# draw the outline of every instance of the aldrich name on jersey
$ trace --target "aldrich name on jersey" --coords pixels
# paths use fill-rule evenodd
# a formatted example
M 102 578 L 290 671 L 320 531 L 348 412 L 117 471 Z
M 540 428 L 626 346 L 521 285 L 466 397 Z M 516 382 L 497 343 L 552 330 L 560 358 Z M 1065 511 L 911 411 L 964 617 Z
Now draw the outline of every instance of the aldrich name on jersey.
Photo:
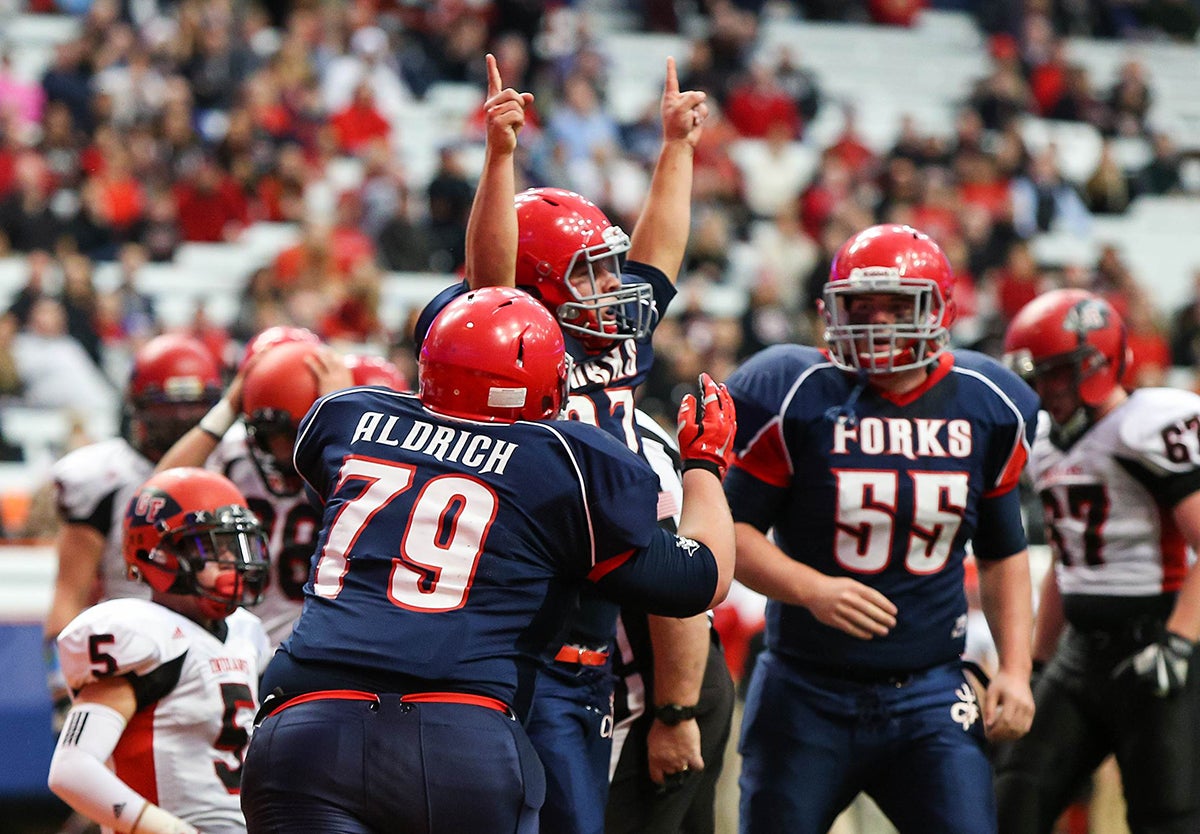
M 369 411 L 362 414 L 355 429 L 351 442 L 365 441 L 422 453 L 438 460 L 458 463 L 482 473 L 502 474 L 518 444 L 479 434 L 464 429 L 433 425 L 424 421 L 414 420 L 406 435 L 402 439 L 395 433 L 398 416 Z
M 834 426 L 832 454 L 841 455 L 859 453 L 874 455 L 899 455 L 911 460 L 922 458 L 969 458 L 973 452 L 971 421 L 964 419 L 865 417 L 857 422 L 839 421 Z

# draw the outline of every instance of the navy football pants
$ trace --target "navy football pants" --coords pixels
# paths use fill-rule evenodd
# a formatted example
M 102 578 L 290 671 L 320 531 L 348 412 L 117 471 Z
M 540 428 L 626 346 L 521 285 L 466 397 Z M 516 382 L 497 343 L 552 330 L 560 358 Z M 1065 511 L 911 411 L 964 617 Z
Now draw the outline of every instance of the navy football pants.
M 529 737 L 545 768 L 546 778 L 545 804 L 541 813 L 541 831 L 547 834 L 603 834 L 608 793 L 613 724 L 612 707 L 614 679 L 609 665 L 592 667 L 554 661 L 538 673 L 533 703 L 526 725 Z
M 243 772 L 241 799 L 249 834 L 530 834 L 537 831 L 537 817 L 544 793 L 543 770 L 520 724 L 502 712 L 478 706 L 446 703 L 401 703 L 398 695 L 380 695 L 380 701 L 322 700 L 293 705 L 266 719 L 253 734 Z
M 903 834 L 994 834 L 996 828 L 995 804 L 979 706 L 958 662 L 913 675 L 902 683 L 857 683 L 803 669 L 767 651 L 759 657 L 749 688 L 740 744 L 743 761 L 741 777 L 740 826 L 742 834 L 824 834 L 860 791 L 868 793 Z

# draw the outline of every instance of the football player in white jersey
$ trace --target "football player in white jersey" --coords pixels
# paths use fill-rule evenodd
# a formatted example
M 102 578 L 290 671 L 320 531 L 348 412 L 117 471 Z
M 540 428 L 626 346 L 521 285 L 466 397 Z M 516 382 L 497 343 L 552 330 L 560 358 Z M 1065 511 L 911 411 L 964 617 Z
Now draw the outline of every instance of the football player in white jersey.
M 166 334 L 152 339 L 136 352 L 126 394 L 125 436 L 101 440 L 68 453 L 55 464 L 52 474 L 61 525 L 56 538 L 58 568 L 51 605 L 44 626 L 49 684 L 56 705 L 55 720 L 58 725 L 69 703 L 53 643 L 61 629 L 86 607 L 106 598 L 149 597 L 147 587 L 128 578 L 121 552 L 121 522 L 132 491 L 150 476 L 158 458 L 219 400 L 222 386 L 219 365 L 201 342 L 181 334 Z
M 269 657 L 268 638 L 258 618 L 240 607 L 258 602 L 267 575 L 266 544 L 261 526 L 234 485 L 223 477 L 203 469 L 181 468 L 157 473 L 136 490 L 125 513 L 123 555 L 130 572 L 151 588 L 151 599 L 114 599 L 89 608 L 71 621 L 58 637 L 59 656 L 75 701 L 55 750 L 48 777 L 50 788 L 76 810 L 108 830 L 138 834 L 231 834 L 246 831 L 239 801 L 242 762 L 258 700 L 258 678 Z
M 287 637 L 303 605 L 303 592 L 320 523 L 319 513 L 309 504 L 291 462 L 296 427 L 318 396 L 352 385 L 352 377 L 342 358 L 327 346 L 308 338 L 286 334 L 257 352 L 254 340 L 247 348 L 252 354 L 217 405 L 160 460 L 159 469 L 180 466 L 203 466 L 230 479 L 246 497 L 250 508 L 260 519 L 268 537 L 271 571 L 263 601 L 255 611 L 265 623 L 273 648 Z
M 1036 714 L 1031 731 L 1002 756 L 996 773 L 1000 830 L 1009 834 L 1047 832 L 1096 766 L 1111 752 L 1121 768 L 1129 826 L 1135 834 L 1200 831 L 1200 672 L 1189 669 L 1200 628 L 1200 575 L 1192 566 L 1200 541 L 1200 396 L 1188 391 L 1152 387 L 1127 394 L 1119 383 L 1129 359 L 1124 326 L 1117 313 L 1104 299 L 1081 290 L 1056 290 L 1029 302 L 1010 323 L 1006 338 L 1007 360 L 1039 392 L 1043 409 L 1028 469 L 1042 502 L 1055 563 L 1044 584 L 1035 632 L 1034 658 L 1046 664 L 1036 691 Z

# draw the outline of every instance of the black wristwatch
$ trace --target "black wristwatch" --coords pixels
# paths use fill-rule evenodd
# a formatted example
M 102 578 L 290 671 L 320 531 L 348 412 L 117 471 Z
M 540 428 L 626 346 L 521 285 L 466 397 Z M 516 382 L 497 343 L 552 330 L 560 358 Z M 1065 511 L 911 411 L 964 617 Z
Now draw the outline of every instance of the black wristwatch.
M 674 726 L 696 717 L 697 711 L 697 705 L 686 706 L 675 704 L 665 704 L 654 708 L 654 718 L 667 726 Z

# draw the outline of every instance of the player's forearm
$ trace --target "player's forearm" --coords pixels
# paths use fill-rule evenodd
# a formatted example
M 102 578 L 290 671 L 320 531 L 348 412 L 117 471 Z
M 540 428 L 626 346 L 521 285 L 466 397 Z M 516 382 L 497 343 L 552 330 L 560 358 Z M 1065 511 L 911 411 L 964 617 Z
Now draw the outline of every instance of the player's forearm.
M 653 689 L 654 705 L 677 704 L 688 706 L 698 702 L 708 657 L 710 640 L 708 615 L 701 614 L 690 618 L 648 617 L 649 632 L 653 651 L 654 679 Z
M 60 529 L 56 537 L 56 550 L 58 557 L 57 573 L 51 605 L 44 623 L 44 636 L 53 639 L 76 616 L 93 601 L 91 597 L 103 555 L 105 540 L 98 530 L 83 524 L 66 523 Z
M 1200 639 L 1200 572 L 1193 566 L 1189 572 L 1180 590 L 1173 610 L 1166 623 L 1166 629 L 1194 642 Z M 1182 500 L 1173 511 L 1173 518 L 1185 539 L 1194 550 L 1200 546 L 1200 493 L 1195 493 Z
M 999 670 L 1028 677 L 1032 666 L 1031 653 L 1033 617 L 1032 610 L 1032 588 L 1027 551 L 1022 551 L 1008 558 L 992 560 L 979 560 L 979 576 L 981 605 L 996 644 Z
M 1055 653 L 1060 636 L 1065 625 L 1061 596 L 1053 563 L 1043 577 L 1040 588 L 1038 608 L 1035 621 L 1032 657 L 1035 661 L 1044 663 L 1049 661 Z
M 742 584 L 772 599 L 792 605 L 807 606 L 811 589 L 824 576 L 814 569 L 790 558 L 768 539 L 766 535 L 750 524 L 740 522 L 735 524 L 737 561 L 736 577 Z
M 642 212 L 632 233 L 629 259 L 657 267 L 674 283 L 677 279 L 685 252 L 690 231 L 694 148 L 684 139 L 674 139 L 663 143 Z
M 515 193 L 515 177 L 513 153 L 489 147 L 468 220 L 466 236 L 466 276 L 472 289 L 488 286 L 515 286 L 515 267 L 517 251 L 518 227 L 514 203 Z
M 720 480 L 713 473 L 703 469 L 693 469 L 683 473 L 683 500 L 677 534 L 704 543 L 712 552 L 718 567 L 718 578 L 717 587 L 709 607 L 719 604 L 727 594 L 734 575 L 735 559 L 735 545 L 733 523 Z

